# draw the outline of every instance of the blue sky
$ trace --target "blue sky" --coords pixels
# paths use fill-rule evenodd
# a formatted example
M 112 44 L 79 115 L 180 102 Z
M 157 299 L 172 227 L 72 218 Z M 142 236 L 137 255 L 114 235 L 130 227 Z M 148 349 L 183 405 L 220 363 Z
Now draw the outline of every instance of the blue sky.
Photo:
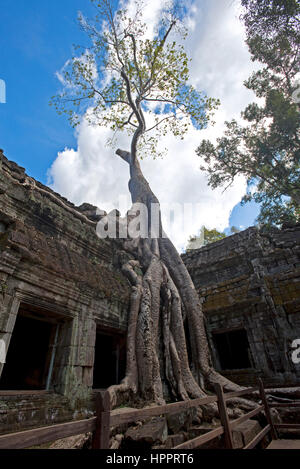
M 47 179 L 46 174 L 47 170 L 57 155 L 57 151 L 76 144 L 74 133 L 67 121 L 59 117 L 54 110 L 48 104 L 52 95 L 56 93 L 58 86 L 58 81 L 55 74 L 72 54 L 72 43 L 84 43 L 85 37 L 78 27 L 76 16 L 79 9 L 87 13 L 93 11 L 89 1 L 85 0 L 29 0 L 1 0 L 0 76 L 6 83 L 6 104 L 0 104 L 0 146 L 4 149 L 6 156 L 26 168 L 28 173 L 45 184 Z
M 47 184 L 47 172 L 57 159 L 59 153 L 67 149 L 78 149 L 78 138 L 66 119 L 57 115 L 54 109 L 49 106 L 50 97 L 60 88 L 55 74 L 72 55 L 72 43 L 86 45 L 86 38 L 83 32 L 78 28 L 77 13 L 80 9 L 84 14 L 91 15 L 94 9 L 88 0 L 29 0 L 1 0 L 0 77 L 6 84 L 6 104 L 0 104 L 0 146 L 7 157 L 26 168 L 27 173 L 42 182 Z M 258 212 L 256 204 L 248 204 L 243 207 L 236 205 L 230 214 L 229 225 L 246 227 L 253 224 Z M 67 189 L 68 170 L 64 167 L 65 181 L 61 178 L 54 182 L 54 187 L 77 203 L 82 202 L 85 195 L 78 196 Z M 218 6 L 218 0 L 201 0 L 208 10 Z M 92 197 L 87 195 L 88 201 L 95 202 Z M 220 226 L 225 229 L 224 221 Z M 55 178 L 53 170 L 51 176 Z M 204 223 L 200 221 L 199 227 Z M 210 227 L 214 224 L 211 220 Z

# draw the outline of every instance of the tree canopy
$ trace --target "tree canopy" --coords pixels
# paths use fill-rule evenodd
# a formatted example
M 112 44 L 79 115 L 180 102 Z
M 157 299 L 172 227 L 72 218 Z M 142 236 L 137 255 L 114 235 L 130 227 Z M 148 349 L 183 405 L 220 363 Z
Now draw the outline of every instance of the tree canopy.
M 243 11 L 242 18 L 246 28 L 247 42 L 253 61 L 259 61 L 264 67 L 251 75 L 244 85 L 255 93 L 258 101 L 248 105 L 242 113 L 242 125 L 235 120 L 227 122 L 224 136 L 217 139 L 216 145 L 207 140 L 203 140 L 197 150 L 197 154 L 204 159 L 200 168 L 208 172 L 209 183 L 212 187 L 225 186 L 225 189 L 232 184 L 236 175 L 245 175 L 248 181 L 248 190 L 242 202 L 254 200 L 262 205 L 258 221 L 262 223 L 279 225 L 285 222 L 296 222 L 300 220 L 300 166 L 299 129 L 300 119 L 298 91 L 300 96 L 299 68 L 300 56 L 299 46 L 300 42 L 300 6 L 297 0 L 242 0 Z
M 66 113 L 72 125 L 80 123 L 83 115 L 92 125 L 100 125 L 111 128 L 114 132 L 125 131 L 133 137 L 133 145 L 139 142 L 139 148 L 143 148 L 143 153 L 157 155 L 158 138 L 170 131 L 174 136 L 183 138 L 191 124 L 200 129 L 207 125 L 212 110 L 218 105 L 218 101 L 196 90 L 189 82 L 189 61 L 182 45 L 174 39 L 174 31 L 184 40 L 185 30 L 181 20 L 183 13 L 178 5 L 164 8 L 160 21 L 152 37 L 142 19 L 143 2 L 138 2 L 135 14 L 131 18 L 127 9 L 117 10 L 118 2 L 107 0 L 91 0 L 95 6 L 97 13 L 93 19 L 87 19 L 80 13 L 79 18 L 80 24 L 91 40 L 89 47 L 75 47 L 76 55 L 66 63 L 60 75 L 64 88 L 52 101 L 59 113 Z
M 143 174 L 139 158 L 145 154 L 157 155 L 157 138 L 169 131 L 175 136 L 183 137 L 190 124 L 202 129 L 207 124 L 213 108 L 219 103 L 197 91 L 189 82 L 189 62 L 181 44 L 172 38 L 174 31 L 182 30 L 180 8 L 173 5 L 171 9 L 165 7 L 154 35 L 147 33 L 147 26 L 142 23 L 142 3 L 137 1 L 136 13 L 130 16 L 126 10 L 117 10 L 114 0 L 94 0 L 97 14 L 93 20 L 80 19 L 81 25 L 90 38 L 91 46 L 69 61 L 64 68 L 61 78 L 65 88 L 53 101 L 59 112 L 66 112 L 72 124 L 76 125 L 84 115 L 91 125 L 103 125 L 115 131 L 126 130 L 130 136 L 130 151 L 119 149 L 115 152 L 129 165 L 129 187 L 133 206 L 127 217 L 127 223 L 137 210 L 147 214 L 147 234 L 136 237 L 129 232 L 125 240 L 118 240 L 115 259 L 131 286 L 130 305 L 128 316 L 126 373 L 121 383 L 108 389 L 112 407 L 124 402 L 137 401 L 152 401 L 163 404 L 167 398 L 186 399 L 206 396 L 205 387 L 212 388 L 217 382 L 228 391 L 237 391 L 240 387 L 215 371 L 212 365 L 200 299 L 185 264 L 176 249 L 163 230 L 159 202 Z M 218 407 L 213 403 L 207 405 L 205 411 L 215 415 Z M 158 212 L 158 227 L 153 234 L 152 223 Z

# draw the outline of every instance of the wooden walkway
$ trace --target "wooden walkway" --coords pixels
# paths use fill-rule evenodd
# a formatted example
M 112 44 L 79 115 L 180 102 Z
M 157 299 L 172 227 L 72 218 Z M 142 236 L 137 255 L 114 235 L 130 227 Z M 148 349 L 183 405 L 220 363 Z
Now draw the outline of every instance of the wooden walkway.
M 268 403 L 262 380 L 258 379 L 258 387 L 244 389 L 234 392 L 224 393 L 222 387 L 217 383 L 215 387 L 216 395 L 157 406 L 151 406 L 140 409 L 119 409 L 111 410 L 109 393 L 100 391 L 96 393 L 96 415 L 88 419 L 63 423 L 4 435 L 0 435 L 0 449 L 20 449 L 40 445 L 71 436 L 89 432 L 93 433 L 92 445 L 93 449 L 109 449 L 110 439 L 110 427 L 149 419 L 155 416 L 174 414 L 211 403 L 216 402 L 219 408 L 220 426 L 172 448 L 175 450 L 199 448 L 210 441 L 223 435 L 225 449 L 234 449 L 233 434 L 234 429 L 240 424 L 255 417 L 263 411 L 268 424 L 242 449 L 252 449 L 256 447 L 268 436 L 272 440 L 266 449 L 300 449 L 300 440 L 293 440 L 279 439 L 281 429 L 300 429 L 300 424 L 283 423 L 277 424 L 273 422 L 270 407 L 300 407 L 300 401 L 280 403 Z M 261 404 L 249 412 L 233 420 L 229 420 L 226 402 L 233 398 L 250 395 L 258 390 Z
M 282 450 L 289 449 L 287 450 L 294 449 L 300 449 L 300 440 L 292 440 L 280 439 L 276 439 L 278 440 L 273 440 L 270 444 L 266 449 L 277 449 Z

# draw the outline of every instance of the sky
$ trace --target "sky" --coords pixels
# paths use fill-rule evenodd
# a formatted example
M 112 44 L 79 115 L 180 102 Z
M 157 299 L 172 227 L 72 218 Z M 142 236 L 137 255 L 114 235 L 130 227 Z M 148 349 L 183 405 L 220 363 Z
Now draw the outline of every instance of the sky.
M 77 14 L 79 10 L 89 17 L 95 12 L 89 0 L 14 0 L 1 0 L 0 77 L 6 83 L 6 103 L 0 103 L 0 146 L 7 157 L 26 168 L 27 174 L 48 185 L 76 204 L 89 202 L 107 211 L 117 207 L 123 214 L 130 205 L 128 189 L 128 166 L 105 144 L 110 135 L 109 129 L 89 127 L 84 119 L 77 130 L 72 129 L 65 118 L 56 114 L 55 110 L 49 106 L 50 98 L 61 88 L 57 75 L 72 54 L 72 44 L 89 45 L 84 32 L 78 27 Z M 232 225 L 242 229 L 254 224 L 259 208 L 253 203 L 241 207 L 239 203 L 246 190 L 246 181 L 238 176 L 233 186 L 224 192 L 220 189 L 214 190 L 208 187 L 206 175 L 199 170 L 200 160 L 194 151 L 204 137 L 213 140 L 222 135 L 225 120 L 239 117 L 241 111 L 255 96 L 243 86 L 243 82 L 255 68 L 244 42 L 244 29 L 238 18 L 238 2 L 231 0 L 194 0 L 187 3 L 189 33 L 185 45 L 188 55 L 192 58 L 191 73 L 191 82 L 199 90 L 204 90 L 210 96 L 221 98 L 221 106 L 215 115 L 216 125 L 201 131 L 192 128 L 183 141 L 166 136 L 160 146 L 168 148 L 168 154 L 162 159 L 143 158 L 142 165 L 144 172 L 161 203 L 167 232 L 179 250 L 183 250 L 189 236 L 197 233 L 202 225 L 228 232 Z M 160 12 L 162 0 L 150 0 L 144 11 L 144 19 L 151 31 Z M 127 136 L 121 136 L 119 142 L 122 148 L 127 149 L 129 145 Z M 131 8 L 133 0 L 128 0 Z

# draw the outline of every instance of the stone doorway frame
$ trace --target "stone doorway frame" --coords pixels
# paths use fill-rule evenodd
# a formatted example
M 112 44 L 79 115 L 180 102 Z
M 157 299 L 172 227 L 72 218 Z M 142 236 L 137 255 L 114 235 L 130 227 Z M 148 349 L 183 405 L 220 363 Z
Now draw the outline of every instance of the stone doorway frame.
M 0 339 L 4 342 L 6 356 L 8 352 L 11 339 L 13 334 L 16 321 L 18 314 L 27 310 L 35 313 L 46 322 L 59 325 L 58 336 L 56 333 L 56 342 L 55 352 L 57 352 L 57 347 L 60 346 L 69 351 L 71 350 L 73 332 L 74 328 L 74 315 L 70 313 L 67 309 L 53 303 L 37 297 L 25 295 L 21 292 L 16 292 L 15 296 L 7 303 L 6 314 L 4 313 L 0 319 L 1 326 L 0 333 Z M 55 361 L 57 353 L 55 353 L 55 356 L 51 355 L 53 363 L 50 379 L 48 375 L 48 389 L 45 389 L 45 392 L 54 392 L 66 395 L 67 379 L 66 373 L 60 373 L 56 378 L 56 383 L 53 379 L 55 375 Z M 0 381 L 1 375 L 6 363 L 0 363 Z M 3 391 L 6 395 L 11 391 Z M 36 393 L 33 389 L 32 394 Z M 12 393 L 16 392 L 11 390 Z

